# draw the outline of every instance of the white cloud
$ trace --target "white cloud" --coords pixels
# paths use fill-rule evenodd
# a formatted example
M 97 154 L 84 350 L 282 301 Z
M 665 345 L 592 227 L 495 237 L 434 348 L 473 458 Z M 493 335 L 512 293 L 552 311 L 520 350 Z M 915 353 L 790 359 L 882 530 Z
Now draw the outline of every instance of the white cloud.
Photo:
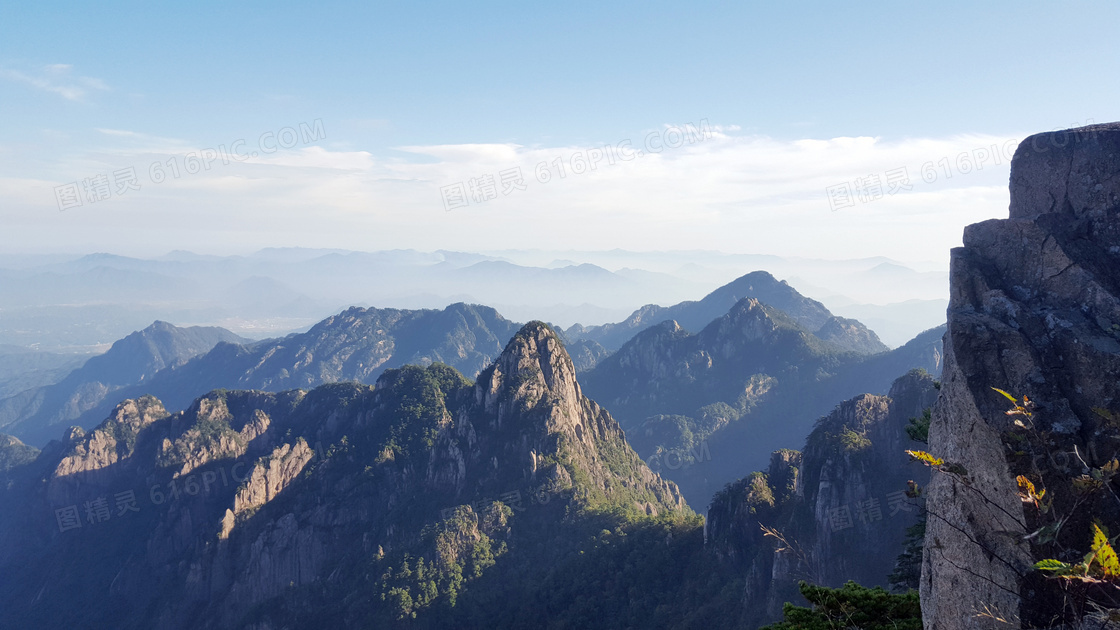
M 1006 215 L 1008 159 L 1018 139 L 980 135 L 892 140 L 864 137 L 783 141 L 763 136 L 734 136 L 715 127 L 707 138 L 653 153 L 645 136 L 598 146 L 528 147 L 511 143 L 400 147 L 408 158 L 382 158 L 363 151 L 333 151 L 317 146 L 287 149 L 243 160 L 211 159 L 208 169 L 184 162 L 189 146 L 162 153 L 136 149 L 141 133 L 103 129 L 109 146 L 59 165 L 58 184 L 134 165 L 143 188 L 69 212 L 75 230 L 103 230 L 107 238 L 142 229 L 174 248 L 190 249 L 201 227 L 216 232 L 214 240 L 242 242 L 248 248 L 278 243 L 368 249 L 391 247 L 472 250 L 513 248 L 662 250 L 701 249 L 831 258 L 886 256 L 899 260 L 947 260 L 947 249 L 959 244 L 962 228 L 969 223 Z M 493 176 L 497 198 L 446 212 L 441 187 Z M 501 172 L 521 168 L 525 189 L 502 194 Z M 179 173 L 157 184 L 150 181 L 150 164 L 173 161 Z M 826 188 L 846 185 L 853 193 L 847 206 L 833 210 Z M 39 212 L 55 203 L 52 189 L 44 186 L 37 207 L 26 212 Z M 664 129 L 655 131 L 662 144 L 675 144 L 680 140 Z M 908 176 L 906 181 L 888 182 L 888 173 Z M 869 185 L 863 200 L 857 195 L 860 182 Z M 0 219 L 14 211 L 0 208 Z M 27 202 L 26 185 L 18 201 Z M 257 149 L 249 144 L 242 155 Z
M 72 75 L 73 66 L 67 64 L 52 64 L 43 67 L 37 71 L 30 73 L 12 69 L 0 68 L 0 78 L 27 84 L 44 91 L 59 95 L 68 100 L 75 101 L 85 101 L 90 91 L 106 91 L 110 89 L 104 81 L 96 78 Z

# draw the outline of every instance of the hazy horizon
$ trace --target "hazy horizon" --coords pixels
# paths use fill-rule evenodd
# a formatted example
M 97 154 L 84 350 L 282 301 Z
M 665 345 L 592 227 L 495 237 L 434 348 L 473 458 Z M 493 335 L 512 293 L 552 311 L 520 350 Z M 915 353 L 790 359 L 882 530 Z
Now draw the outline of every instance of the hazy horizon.
M 21 123 L 0 129 L 0 254 L 95 251 L 154 257 L 176 249 L 222 255 L 276 247 L 482 251 L 528 248 L 559 250 L 719 250 L 733 253 L 836 259 L 882 256 L 906 263 L 946 262 L 965 225 L 1006 215 L 1008 166 L 1015 145 L 1030 133 L 1120 118 L 1118 87 L 1096 80 L 1102 66 L 1079 63 L 1116 6 L 1097 5 L 1098 19 L 1076 25 L 1081 34 L 1046 55 L 1024 53 L 1017 34 L 1063 29 L 1065 10 L 1039 3 L 1011 10 L 968 5 L 968 20 L 915 4 L 865 12 L 821 5 L 810 13 L 753 5 L 695 7 L 687 16 L 662 3 L 598 8 L 590 21 L 547 7 L 382 7 L 332 2 L 308 13 L 288 7 L 223 7 L 217 20 L 182 9 L 131 8 L 119 17 L 76 5 L 61 23 L 45 6 L 0 7 L 0 114 Z M 1032 91 L 1030 108 L 1017 106 L 1027 71 L 1038 81 L 1082 85 L 1081 91 Z M 124 28 L 130 35 L 91 42 L 87 34 Z M 191 32 L 232 42 L 230 46 L 198 46 Z M 895 23 L 922 23 L 925 29 L 902 36 Z M 986 63 L 951 63 L 982 53 Z

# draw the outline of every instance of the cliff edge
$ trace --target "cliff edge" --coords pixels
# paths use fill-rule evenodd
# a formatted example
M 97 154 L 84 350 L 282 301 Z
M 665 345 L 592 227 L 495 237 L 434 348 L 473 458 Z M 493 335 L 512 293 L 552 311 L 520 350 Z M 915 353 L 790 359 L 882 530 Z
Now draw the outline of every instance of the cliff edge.
M 1055 617 L 1045 583 L 1030 567 L 1039 554 L 1038 515 L 1017 494 L 1016 474 L 1032 475 L 1058 496 L 1055 509 L 1065 509 L 1061 497 L 1070 494 L 1070 480 L 1117 456 L 1117 427 L 1105 418 L 1120 405 L 1120 179 L 1120 123 L 1032 135 L 1019 145 L 1011 165 L 1009 219 L 981 221 L 964 229 L 964 246 L 952 251 L 943 383 L 930 427 L 929 452 L 967 470 L 967 483 L 951 475 L 936 474 L 927 491 L 929 516 L 920 589 L 925 627 L 947 630 L 995 627 L 990 614 L 1030 628 Z M 993 386 L 1037 402 L 1032 422 L 1047 444 L 1041 450 L 1016 446 L 1015 417 L 1006 415 L 1009 403 Z M 1087 551 L 1087 528 L 1073 521 L 1060 530 L 1068 548 Z M 1080 506 L 1080 510 L 1116 524 L 1116 504 L 1112 500 Z

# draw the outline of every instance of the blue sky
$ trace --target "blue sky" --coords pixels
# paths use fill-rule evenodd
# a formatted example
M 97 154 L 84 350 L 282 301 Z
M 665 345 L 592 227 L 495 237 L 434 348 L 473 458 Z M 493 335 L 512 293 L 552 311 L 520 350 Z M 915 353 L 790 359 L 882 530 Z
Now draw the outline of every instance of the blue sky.
M 939 260 L 965 223 L 1006 212 L 1006 163 L 832 213 L 823 187 L 905 167 L 916 182 L 922 165 L 1060 126 L 1120 119 L 1120 50 L 1112 42 L 1120 6 L 1106 3 L 708 3 L 490 3 L 474 6 L 451 3 L 266 3 L 208 4 L 3 2 L 0 9 L 0 172 L 1 250 L 114 250 L 138 254 L 178 248 L 227 253 L 274 245 L 498 249 L 504 240 L 540 239 L 540 230 L 514 226 L 524 216 L 561 226 L 538 245 L 557 248 L 716 249 L 833 257 L 876 254 Z M 440 187 L 519 164 L 529 173 L 542 156 L 565 156 L 586 149 L 704 120 L 716 131 L 716 140 L 455 212 L 441 206 Z M 146 185 L 151 162 L 267 133 L 320 120 L 326 137 L 281 151 L 262 163 L 240 164 L 60 213 L 52 187 L 133 165 Z M 896 244 L 906 234 L 933 228 L 937 235 L 917 252 Z M 652 177 L 665 186 L 656 198 L 645 198 Z

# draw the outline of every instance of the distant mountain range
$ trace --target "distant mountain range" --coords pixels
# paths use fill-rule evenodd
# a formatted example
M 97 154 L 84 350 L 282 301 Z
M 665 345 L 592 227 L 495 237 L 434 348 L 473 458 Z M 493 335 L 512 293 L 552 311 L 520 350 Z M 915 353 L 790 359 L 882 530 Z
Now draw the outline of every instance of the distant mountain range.
M 84 363 L 91 356 L 82 354 L 63 354 L 41 351 L 21 346 L 0 345 L 0 400 L 26 390 L 57 382 Z
M 196 397 L 218 388 L 278 391 L 347 380 L 372 384 L 386 369 L 411 364 L 446 363 L 474 377 L 495 358 L 519 326 L 487 307 L 457 304 L 440 311 L 352 308 L 318 323 L 307 332 L 255 343 L 221 329 L 181 329 L 159 322 L 116 343 L 108 353 L 95 358 L 57 384 L 33 390 L 0 401 L 0 429 L 33 444 L 43 444 L 71 423 L 87 428 L 97 425 L 121 399 L 152 394 L 161 398 L 169 409 L 181 410 Z
M 876 332 L 891 345 L 902 343 L 924 328 L 942 321 L 944 307 L 929 301 L 947 297 L 946 274 L 927 265 L 914 269 L 883 258 L 831 261 L 699 252 L 546 252 L 527 250 L 486 253 L 405 250 L 362 252 L 292 248 L 263 250 L 247 256 L 206 256 L 181 251 L 148 260 L 115 255 L 0 257 L 0 343 L 64 352 L 77 348 L 86 353 L 158 320 L 218 326 L 258 339 L 302 330 L 325 317 L 353 305 L 408 309 L 439 308 L 455 302 L 488 304 L 516 322 L 538 319 L 564 326 L 620 321 L 642 304 L 673 304 L 707 293 L 741 275 L 743 269 L 765 269 L 832 308 L 834 314 L 870 321 L 845 309 L 877 304 L 889 307 L 874 313 Z M 887 302 L 921 300 L 919 318 L 894 311 Z
M 881 342 L 876 334 L 858 321 L 836 317 L 819 302 L 804 297 L 786 283 L 778 280 L 766 271 L 755 271 L 715 290 L 699 301 L 688 301 L 669 307 L 647 304 L 621 323 L 587 327 L 576 324 L 564 331 L 565 337 L 573 340 L 588 339 L 598 343 L 608 350 L 616 350 L 637 333 L 667 320 L 673 320 L 687 330 L 698 331 L 723 314 L 743 298 L 754 298 L 789 315 L 801 326 L 821 339 L 842 349 L 864 354 L 872 354 L 888 351 L 888 347 Z
M 301 329 L 349 305 L 375 304 L 406 309 L 441 308 L 452 302 L 464 301 L 504 306 L 521 318 L 546 317 L 553 307 L 568 317 L 621 317 L 635 305 L 661 298 L 674 302 L 714 286 L 659 273 L 616 273 L 588 263 L 551 268 L 520 265 L 489 255 L 438 251 L 429 253 L 407 250 L 376 252 L 344 252 L 305 250 L 266 250 L 250 256 L 211 257 L 182 252 L 155 260 L 100 254 L 17 269 L 0 269 L 0 307 L 6 315 L 0 323 L 0 343 L 23 345 L 39 342 L 43 347 L 86 346 L 106 343 L 157 319 L 212 323 L 245 335 L 266 336 Z
M 809 332 L 792 317 L 753 298 L 743 298 L 724 314 L 693 335 L 672 320 L 643 331 L 582 376 L 586 393 L 616 414 L 634 448 L 649 462 L 665 460 L 665 467 L 655 469 L 679 484 L 688 500 L 700 504 L 726 483 L 743 475 L 743 467 L 762 469 L 773 450 L 798 447 L 814 421 L 840 401 L 861 393 L 885 394 L 896 377 L 916 367 L 940 375 L 944 327 L 927 331 L 903 347 L 874 355 L 863 355 L 841 350 Z
M 88 429 L 96 425 L 124 398 L 156 395 L 171 412 L 183 409 L 195 398 L 215 389 L 255 389 L 274 392 L 342 381 L 373 383 L 385 370 L 409 364 L 445 363 L 473 378 L 495 358 L 519 326 L 488 307 L 456 303 L 442 310 L 352 308 L 318 323 L 306 332 L 255 343 L 219 329 L 180 329 L 159 322 L 116 343 L 111 350 L 58 383 L 29 390 L 0 400 L 0 429 L 34 445 L 43 445 L 72 423 Z M 646 331 L 662 317 L 679 317 L 698 330 L 727 315 L 747 295 L 769 302 L 768 312 L 803 337 L 818 355 L 838 364 L 889 365 L 883 374 L 865 371 L 847 387 L 821 395 L 828 405 L 855 391 L 881 391 L 893 377 L 913 367 L 937 368 L 926 359 L 901 350 L 889 354 L 873 333 L 857 321 L 841 319 L 765 272 L 754 272 L 723 286 L 701 300 L 668 307 L 646 306 L 621 323 L 590 328 L 574 326 L 561 334 L 578 372 L 586 372 L 612 355 L 596 338 L 612 345 L 624 336 Z M 624 386 L 596 389 L 601 383 L 616 382 L 607 367 L 587 376 L 592 391 L 620 413 L 630 431 L 652 414 L 697 418 L 703 406 L 723 401 L 737 407 L 736 396 L 718 390 L 717 379 L 733 388 L 742 386 L 754 372 L 733 376 L 720 364 L 712 373 L 694 377 L 705 382 L 688 397 L 638 410 L 639 393 L 628 393 Z M 662 441 L 633 437 L 644 456 L 680 446 L 678 438 L 668 434 Z M 801 357 L 785 357 L 781 348 L 767 348 L 754 358 L 800 365 Z M 881 357 L 865 364 L 856 358 L 877 351 Z M 739 343 L 730 336 L 703 342 L 710 344 Z M 664 397 L 680 385 L 676 382 L 661 392 Z M 811 414 L 827 410 L 819 405 L 808 408 Z M 791 383 L 779 391 L 792 391 L 799 387 Z M 697 487 L 682 479 L 691 494 Z
M 58 426 L 71 421 L 92 409 L 103 409 L 103 402 L 111 408 L 120 397 L 106 401 L 122 388 L 144 382 L 161 370 L 179 365 L 191 358 L 206 353 L 220 343 L 239 343 L 249 341 L 224 329 L 212 327 L 192 327 L 182 328 L 158 321 L 141 331 L 135 332 L 116 342 L 106 353 L 91 358 L 57 383 L 33 388 L 0 400 L 0 428 L 16 433 L 32 443 L 41 443 L 58 435 Z

